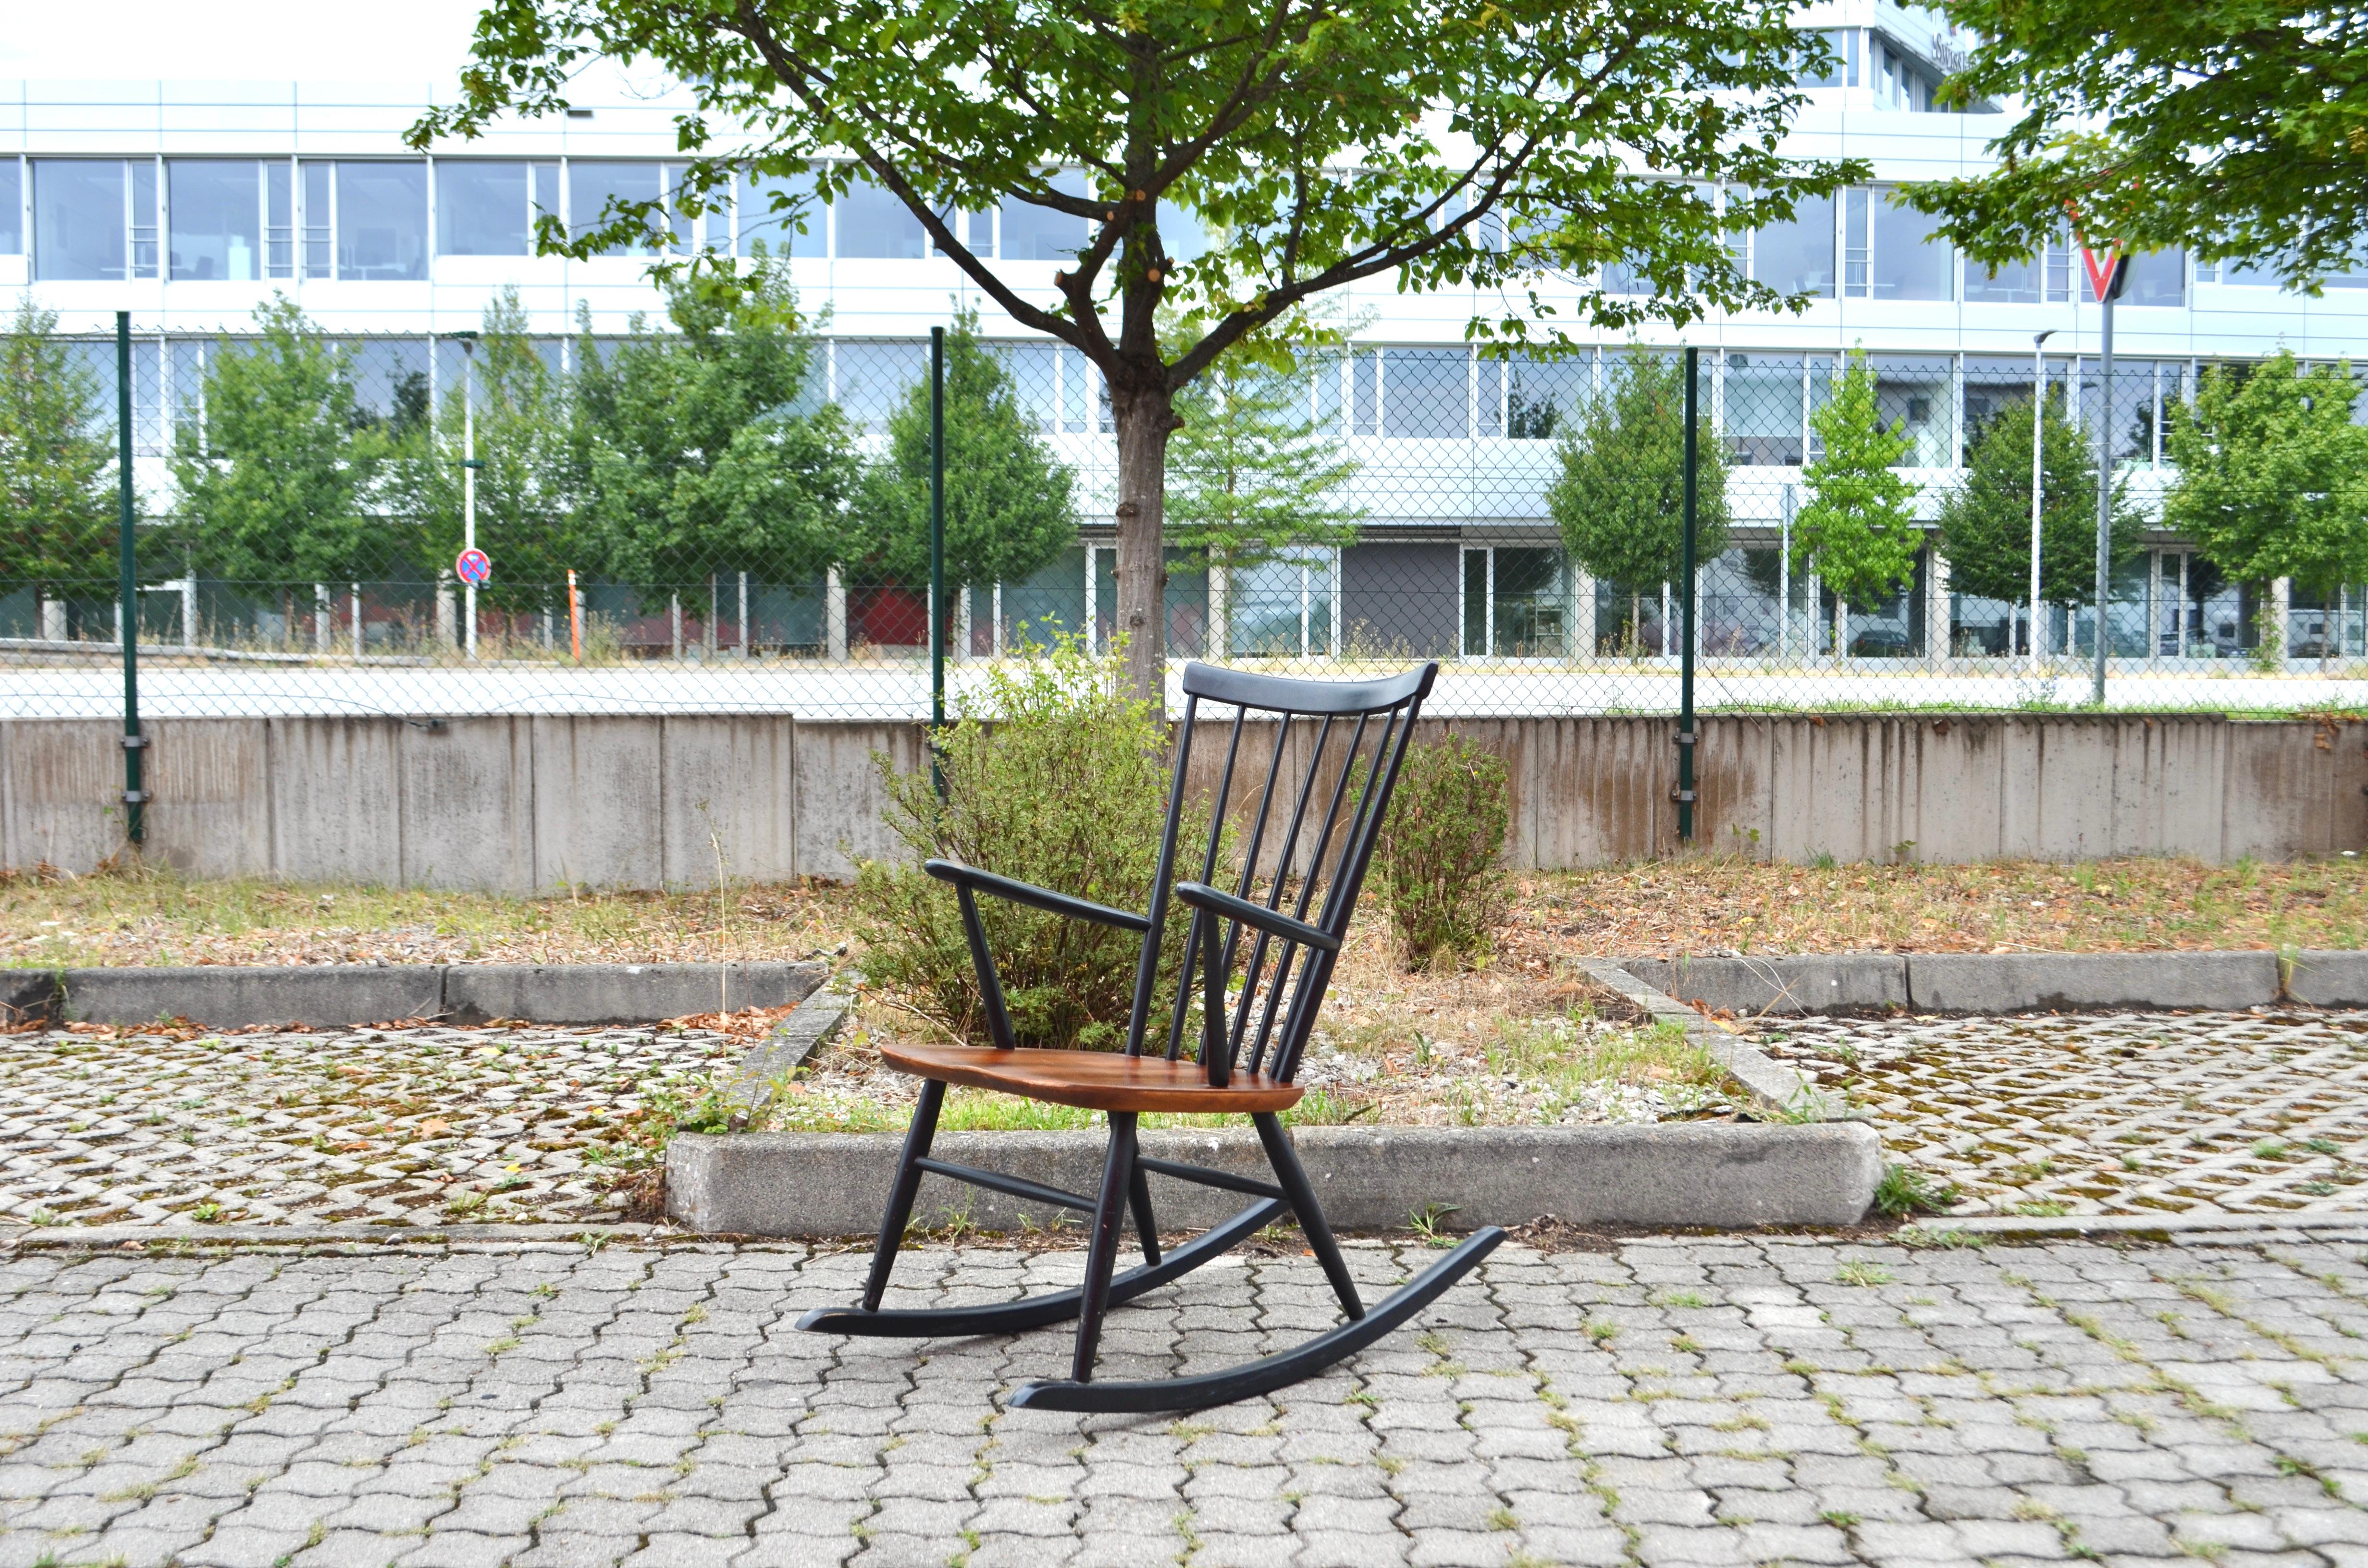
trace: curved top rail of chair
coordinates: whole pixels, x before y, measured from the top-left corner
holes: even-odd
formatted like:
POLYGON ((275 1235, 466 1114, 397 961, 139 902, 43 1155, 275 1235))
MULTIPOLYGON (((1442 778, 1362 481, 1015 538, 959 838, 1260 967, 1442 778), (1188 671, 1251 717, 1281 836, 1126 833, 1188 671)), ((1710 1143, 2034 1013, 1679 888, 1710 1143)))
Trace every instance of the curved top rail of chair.
POLYGON ((1439 667, 1435 660, 1395 676, 1373 680, 1346 682, 1303 679, 1249 672, 1195 662, 1187 663, 1181 676, 1181 688, 1188 694, 1245 708, 1315 715, 1338 715, 1383 711, 1430 692, 1439 667))

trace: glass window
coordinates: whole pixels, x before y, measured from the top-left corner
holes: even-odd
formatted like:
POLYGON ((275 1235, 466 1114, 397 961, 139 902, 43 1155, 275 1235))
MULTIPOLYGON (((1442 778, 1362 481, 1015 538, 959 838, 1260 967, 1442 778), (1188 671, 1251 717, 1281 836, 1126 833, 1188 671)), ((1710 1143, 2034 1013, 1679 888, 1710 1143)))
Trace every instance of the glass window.
POLYGON ((2273 260, 2243 260, 2233 259, 2217 262, 2199 262, 2196 267, 2196 281, 2214 282, 2227 286, 2280 287, 2281 281, 2273 260))
POLYGON ((21 160, 13 156, 0 155, 0 254, 21 254, 23 250, 21 182, 21 160))
MULTIPOLYGON (((999 253, 1003 259, 1067 261, 1088 244, 1089 226, 1084 219, 1008 198, 1001 205, 1002 228, 999 253)), ((1080 198, 1087 194, 1085 176, 1081 171, 1063 170, 1048 181, 1053 191, 1080 198)))
POLYGON ((1506 435, 1514 439, 1550 439, 1559 433, 1566 422, 1577 417, 1590 390, 1592 380, 1591 352, 1555 358, 1512 357, 1506 362, 1506 435))
POLYGON ((529 170, 527 163, 470 159, 440 161, 436 169, 438 254, 454 256, 523 256, 530 253, 529 170))
POLYGON ((127 277, 127 166, 124 160, 40 160, 33 161, 34 201, 34 273, 39 278, 67 280, 121 280, 127 277))
POLYGON ((1055 429, 1058 345, 1041 343, 997 344, 995 350, 1012 381, 1015 398, 1024 416, 1038 429, 1049 433, 1055 429))
POLYGON ((1605 264, 1601 270, 1600 289, 1603 293, 1612 295, 1649 295, 1655 292, 1655 285, 1644 271, 1639 259, 1633 257, 1605 264))
POLYGON ((1951 358, 1870 356, 1870 363, 1875 372, 1877 416, 1887 429, 1896 426, 1913 443, 1898 462, 1899 467, 1949 467, 1955 462, 1953 369, 1951 358))
POLYGON ((734 181, 739 217, 737 255, 749 257, 761 242, 769 256, 820 258, 826 256, 828 210, 816 199, 814 176, 808 171, 780 178, 743 173, 734 181))
POLYGON ((1834 207, 1831 198, 1815 198, 1798 202, 1793 219, 1762 227, 1753 236, 1752 278, 1783 293, 1829 298, 1835 294, 1834 207))
POLYGON ((309 278, 328 278, 333 274, 334 233, 333 165, 326 163, 305 163, 301 165, 301 192, 302 207, 300 222, 303 275, 309 278))
POLYGON ((1468 371, 1471 358, 1465 349, 1390 348, 1383 353, 1383 436, 1401 437, 1463 437, 1470 435, 1468 371))
POLYGON ((1948 241, 1935 235, 1936 219, 1904 206, 1895 189, 1871 204, 1871 297, 1879 300, 1917 301, 1946 301, 1952 298, 1952 247, 1948 241))
MULTIPOLYGON (((2175 249, 2134 254, 2123 264, 2131 270, 2120 299, 2123 304, 2177 307, 2184 304, 2184 289, 2188 267, 2186 252, 2175 249)), ((2368 287, 2368 278, 2363 278, 2361 285, 2368 287)))
POLYGON ((1492 551, 1494 574, 1490 620, 1492 645, 1489 652, 1497 656, 1520 658, 1560 657, 1565 653, 1570 613, 1570 586, 1564 553, 1559 548, 1497 548, 1492 551))
MULTIPOLYGON (((626 205, 660 201, 666 194, 665 165, 651 161, 575 161, 569 165, 570 233, 578 239, 601 228, 618 218, 610 204, 626 205)), ((655 242, 632 245, 609 245, 598 255, 655 255, 655 242)), ((653 240, 662 231, 653 222, 653 240)))
POLYGON ((256 161, 173 159, 167 163, 170 222, 168 251, 171 279, 253 281, 261 277, 261 168, 256 161))
POLYGON ((927 235, 918 219, 894 194, 860 175, 834 205, 837 255, 843 258, 886 259, 918 259, 926 255, 927 235))
POLYGON ((1843 45, 1838 33, 1828 31, 1804 33, 1804 40, 1818 39, 1831 50, 1831 58, 1821 67, 1812 66, 1803 58, 1807 52, 1805 48, 1796 51, 1795 84, 1804 88, 1835 87, 1842 85, 1843 45))
POLYGON ((1156 206, 1156 222, 1164 250, 1170 259, 1179 263, 1191 261, 1204 255, 1210 247, 1206 231, 1197 216, 1172 201, 1163 199, 1156 206))
POLYGON ((370 280, 421 280, 427 277, 427 223, 425 163, 417 162, 341 162, 336 165, 336 267, 339 278, 370 280))
POLYGON ((293 277, 295 248, 295 221, 292 188, 292 165, 285 159, 264 164, 267 275, 275 279, 293 277))
POLYGON ((927 344, 908 341, 840 341, 834 345, 835 401, 859 426, 871 429, 884 428, 889 416, 927 377, 927 344))
POLYGON ((1803 373, 1801 357, 1754 353, 1730 353, 1725 359, 1722 430, 1732 462, 1748 465, 1800 466, 1804 458, 1803 373))
POLYGON ((1324 548, 1297 547, 1281 551, 1273 559, 1231 572, 1227 618, 1230 650, 1235 655, 1287 657, 1328 653, 1331 642, 1334 552, 1324 548))
POLYGON ((2013 262, 1994 271, 1968 256, 1964 263, 1964 297, 1967 301, 2017 304, 2038 304, 2045 302, 2042 286, 2042 268, 2034 259, 2013 262))

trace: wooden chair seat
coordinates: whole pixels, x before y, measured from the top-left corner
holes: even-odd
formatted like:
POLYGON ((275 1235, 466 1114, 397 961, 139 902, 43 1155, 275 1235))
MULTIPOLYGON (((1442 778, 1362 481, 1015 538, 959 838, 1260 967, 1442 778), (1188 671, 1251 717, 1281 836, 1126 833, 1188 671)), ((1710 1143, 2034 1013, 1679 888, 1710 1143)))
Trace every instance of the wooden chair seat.
POLYGON ((1194 1061, 1088 1051, 1026 1048, 1008 1050, 943 1045, 883 1043, 881 1055, 891 1067, 927 1079, 1005 1093, 1033 1100, 1102 1111, 1251 1113, 1281 1111, 1297 1104, 1305 1091, 1296 1083, 1279 1082, 1266 1074, 1236 1073, 1226 1088, 1210 1087, 1203 1068, 1194 1061))

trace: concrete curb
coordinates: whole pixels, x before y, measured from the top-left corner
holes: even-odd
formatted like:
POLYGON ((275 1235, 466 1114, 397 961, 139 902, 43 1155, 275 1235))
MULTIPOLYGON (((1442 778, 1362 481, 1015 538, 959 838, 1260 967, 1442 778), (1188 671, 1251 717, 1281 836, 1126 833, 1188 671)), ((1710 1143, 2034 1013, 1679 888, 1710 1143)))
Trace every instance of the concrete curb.
POLYGON ((1800 1074, 1767 1057, 1745 1040, 1729 1034, 1700 1012, 1668 994, 1622 966, 1592 962, 1580 966, 1588 976, 1649 1013, 1656 1021, 1677 1024, 1742 1085, 1760 1111, 1782 1120, 1816 1122, 1839 1119, 1845 1114, 1841 1102, 1823 1093, 1800 1074))
MULTIPOLYGON (((1347 1231, 1400 1231, 1428 1210, 1444 1228, 1520 1224, 1549 1215, 1570 1223, 1729 1228, 1855 1224, 1867 1212, 1883 1165, 1879 1136, 1864 1122, 1796 1126, 1726 1123, 1522 1128, 1298 1128, 1294 1140, 1332 1224, 1347 1231)), ((700 1232, 807 1237, 860 1236, 874 1233, 902 1143, 902 1134, 677 1134, 667 1150, 667 1217, 700 1232)), ((939 1134, 935 1156, 1004 1171, 1073 1192, 1092 1190, 1105 1158, 1100 1131, 939 1134)), ((923 1226, 1002 1231, 1054 1223, 1055 1211, 932 1176, 924 1179, 915 1220, 923 1226)), ((1220 1131, 1159 1131, 1142 1135, 1145 1153, 1265 1179, 1269 1174, 1256 1136, 1247 1128, 1220 1131)), ((1154 1176, 1153 1195, 1162 1227, 1203 1228, 1237 1211, 1239 1197, 1154 1176)))
POLYGON ((2184 1009, 2233 1011, 2283 1003, 2321 1007, 2368 1007, 2368 951, 2304 950, 2283 963, 2277 954, 2265 951, 2171 951, 2088 954, 1848 954, 1711 959, 1623 959, 1606 965, 1679 999, 1748 1017, 1820 1013, 1891 1012, 1997 1014, 2036 1011, 2184 1009))
POLYGON ((2075 1235, 2319 1231, 2368 1233, 2368 1211, 2299 1211, 2288 1213, 2248 1213, 2214 1210, 2149 1215, 2102 1215, 2054 1217, 1971 1216, 1960 1219, 1929 1219, 1906 1228, 1934 1235, 1956 1233, 1988 1236, 2039 1237, 2075 1235))
POLYGON ((753 962, 620 965, 345 965, 116 967, 44 971, 0 971, 0 1006, 11 1020, 83 1021, 133 1025, 182 1017, 204 1028, 228 1028, 291 1024, 343 1028, 413 1017, 475 1024, 497 1017, 561 1025, 642 1023, 698 1013, 795 1005, 828 978, 819 963, 753 962))
POLYGON ((351 1223, 275 1225, 252 1223, 163 1225, 134 1223, 26 1229, 0 1240, 20 1251, 104 1249, 131 1245, 299 1245, 363 1244, 384 1245, 437 1245, 490 1243, 575 1243, 662 1239, 682 1233, 644 1222, 620 1221, 608 1224, 499 1223, 418 1226, 351 1223))
POLYGON ((854 1006, 853 975, 845 972, 805 997, 744 1058, 732 1077, 720 1091, 721 1098, 739 1116, 753 1119, 769 1104, 780 1084, 808 1062, 817 1049, 835 1034, 854 1006))

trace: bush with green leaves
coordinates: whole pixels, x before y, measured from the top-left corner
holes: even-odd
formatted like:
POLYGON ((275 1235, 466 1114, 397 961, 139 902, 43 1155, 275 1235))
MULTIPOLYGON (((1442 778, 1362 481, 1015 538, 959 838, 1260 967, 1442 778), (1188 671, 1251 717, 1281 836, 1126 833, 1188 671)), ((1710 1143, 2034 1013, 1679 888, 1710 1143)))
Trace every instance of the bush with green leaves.
POLYGON ((1436 744, 1411 746, 1406 753, 1375 857, 1376 891, 1389 915, 1405 960, 1413 967, 1470 962, 1487 955, 1503 909, 1507 880, 1500 863, 1510 821, 1505 763, 1495 754, 1456 734, 1436 744))
MULTIPOLYGON (((1118 658, 1091 656, 1077 639, 1062 639, 1048 652, 988 667, 963 716, 937 733, 945 796, 938 796, 927 768, 900 774, 880 757, 888 801, 885 820, 914 859, 860 866, 853 903, 866 982, 928 1021, 976 1044, 988 1042, 980 994, 953 889, 924 874, 919 859, 943 857, 1118 908, 1145 909, 1156 869, 1169 784, 1167 734, 1155 709, 1128 694, 1118 658)), ((1020 1045, 1114 1049, 1122 1045, 1141 945, 1139 935, 980 896, 978 905, 1020 1045)), ((1162 983, 1169 998, 1189 921, 1170 919, 1162 983)))

